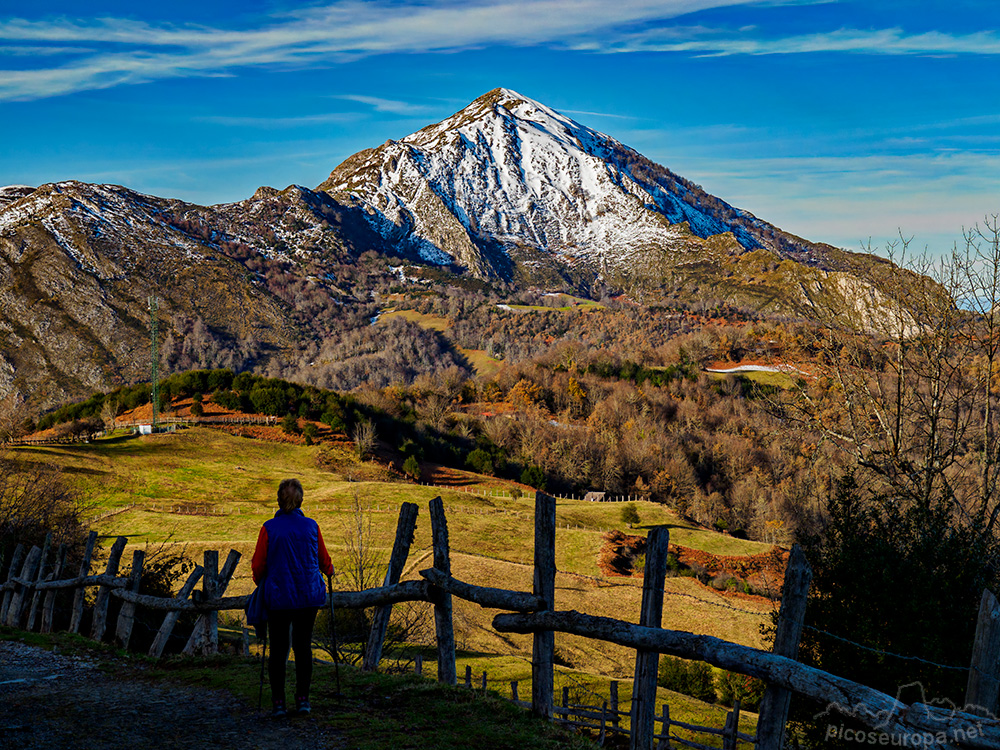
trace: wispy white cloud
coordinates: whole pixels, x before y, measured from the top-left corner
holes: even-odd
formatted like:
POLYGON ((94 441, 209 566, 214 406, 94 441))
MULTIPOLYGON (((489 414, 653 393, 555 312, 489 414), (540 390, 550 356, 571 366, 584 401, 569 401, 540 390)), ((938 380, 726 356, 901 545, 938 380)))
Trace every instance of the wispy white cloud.
POLYGON ((335 95, 330 98, 339 99, 363 104, 373 108, 376 112, 403 115, 423 115, 434 111, 429 107, 407 102, 365 95, 335 95))
MULTIPOLYGON (((421 0, 364 2, 344 0, 270 17, 258 28, 232 29, 192 25, 158 24, 119 18, 31 20, 13 17, 0 22, 0 54, 21 55, 16 50, 41 48, 38 64, 28 69, 0 70, 0 100, 27 100, 179 77, 230 75, 245 66, 290 67, 324 65, 376 54, 458 50, 491 45, 550 45, 600 53, 676 52, 700 55, 763 55, 826 52, 890 55, 1000 55, 1000 33, 988 30, 962 34, 940 32, 908 33, 901 29, 843 29, 771 38, 757 25, 734 30, 676 25, 673 21, 700 11, 727 7, 823 3, 828 0, 617 0, 611 13, 605 0, 421 0), (61 54, 60 65, 45 64, 61 54)), ((355 100, 383 112, 418 115, 418 111, 405 102, 355 100)))
POLYGON ((94 49, 90 47, 54 46, 30 45, 19 46, 9 45, 0 45, 0 57, 6 56, 11 57, 30 57, 93 53, 94 49))
POLYGON ((910 34, 899 28, 870 30, 843 28, 831 31, 774 38, 757 37, 758 28, 734 35, 726 30, 699 28, 682 29, 653 29, 604 40, 590 40, 574 45, 577 49, 613 53, 658 52, 683 52, 707 55, 764 55, 818 53, 855 53, 877 55, 1000 55, 1000 35, 995 31, 987 30, 964 34, 952 34, 936 31, 910 34))
POLYGON ((560 112, 563 114, 587 116, 607 118, 626 120, 636 120, 635 116, 617 114, 611 113, 580 110, 561 109, 560 112))
POLYGON ((932 153, 897 155, 799 156, 764 158, 700 158, 679 160, 657 154, 670 167, 703 185, 708 191, 787 230, 813 239, 856 250, 870 237, 877 248, 894 239, 899 231, 916 236, 915 247, 929 246, 934 252, 943 252, 961 238, 961 230, 1000 210, 994 177, 1000 170, 1000 153, 994 150, 960 151, 944 150, 932 153))
MULTIPOLYGON (((266 26, 239 30, 189 25, 154 24, 128 19, 107 18, 87 20, 60 19, 38 20, 11 18, 0 22, 0 41, 24 44, 99 45, 100 51, 56 66, 40 66, 27 70, 0 71, 0 100, 27 100, 168 78, 225 74, 245 66, 291 66, 326 64, 380 53, 442 51, 496 44, 513 45, 561 44, 604 35, 615 29, 668 20, 706 9, 768 3, 761 0, 618 0, 610 14, 606 0, 482 0, 472 3, 449 0, 406 2, 344 0, 271 18, 266 26)), ((795 0, 804 4, 818 0, 795 0)))
POLYGON ((339 112, 287 117, 224 116, 211 116, 196 118, 200 121, 225 126, 248 127, 272 129, 353 122, 358 119, 358 115, 354 113, 345 113, 339 112))

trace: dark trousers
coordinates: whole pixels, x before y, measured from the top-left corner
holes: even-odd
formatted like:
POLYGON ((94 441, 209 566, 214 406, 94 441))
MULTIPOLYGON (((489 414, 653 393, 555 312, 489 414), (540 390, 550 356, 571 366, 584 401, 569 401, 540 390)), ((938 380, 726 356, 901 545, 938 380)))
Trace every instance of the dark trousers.
POLYGON ((311 639, 317 608, 302 608, 289 610, 268 610, 268 626, 271 648, 268 665, 272 702, 284 701, 285 693, 285 670, 290 648, 295 652, 296 698, 308 698, 312 672, 312 658, 311 639))

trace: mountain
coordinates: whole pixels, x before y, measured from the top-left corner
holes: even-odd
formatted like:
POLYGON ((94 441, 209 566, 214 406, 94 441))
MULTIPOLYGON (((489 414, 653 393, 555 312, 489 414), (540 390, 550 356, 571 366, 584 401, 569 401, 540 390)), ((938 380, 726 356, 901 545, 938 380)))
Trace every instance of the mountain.
MULTIPOLYGON (((239 350, 239 341, 253 340, 266 348, 280 348, 296 337, 283 307, 253 284, 245 267, 219 253, 218 247, 175 226, 173 217, 197 208, 184 203, 147 196, 116 186, 67 182, 32 188, 5 188, 0 195, 0 393, 10 392, 17 378, 19 389, 48 404, 113 384, 149 378, 149 296, 158 296, 168 335, 178 317, 186 317, 225 335, 216 344, 239 350)), ((230 359, 238 365, 244 360, 234 352, 230 359)))
POLYGON ((882 261, 800 239, 728 204, 617 141, 510 90, 495 89, 440 123, 348 158, 318 187, 261 188, 246 200, 209 207, 141 194, 124 187, 75 182, 0 188, 0 397, 14 392, 43 406, 148 377, 149 297, 158 297, 164 367, 220 366, 282 373, 333 387, 349 387, 404 371, 410 376, 455 360, 444 342, 400 322, 403 344, 367 330, 384 294, 406 288, 420 276, 452 283, 492 284, 502 295, 531 287, 591 294, 619 290, 639 300, 736 304, 763 311, 810 317, 833 306, 863 308, 871 318, 885 304, 871 273, 882 261))
POLYGON ((320 187, 344 203, 362 207, 374 229, 393 245, 412 251, 428 263, 454 264, 481 278, 533 282, 549 279, 553 273, 568 279, 602 274, 612 278, 631 275, 644 282, 662 282, 708 257, 720 262, 760 249, 777 262, 787 260, 826 271, 846 270, 845 253, 828 246, 804 241, 722 201, 614 139, 578 123, 533 100, 508 89, 497 88, 441 122, 346 159, 320 187))

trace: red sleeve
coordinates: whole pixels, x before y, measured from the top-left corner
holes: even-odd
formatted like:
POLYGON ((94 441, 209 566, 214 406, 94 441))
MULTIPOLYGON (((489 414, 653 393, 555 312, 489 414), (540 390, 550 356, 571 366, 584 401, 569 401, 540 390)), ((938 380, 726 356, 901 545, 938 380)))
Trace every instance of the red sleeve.
POLYGON ((251 564, 254 583, 259 584, 266 572, 266 562, 268 542, 268 537, 266 527, 262 526, 258 538, 251 564))
POLYGON ((320 568, 323 573, 328 576, 332 576, 334 571, 332 561, 325 544, 321 530, 318 529, 318 541, 319 563, 320 568))

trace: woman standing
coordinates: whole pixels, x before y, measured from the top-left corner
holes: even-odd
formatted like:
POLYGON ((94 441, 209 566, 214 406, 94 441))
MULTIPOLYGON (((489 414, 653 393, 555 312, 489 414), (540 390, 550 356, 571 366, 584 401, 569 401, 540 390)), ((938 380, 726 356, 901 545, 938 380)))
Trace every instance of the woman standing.
POLYGON ((312 672, 311 636, 317 610, 327 602, 323 574, 333 575, 333 565, 316 521, 305 516, 301 509, 303 494, 301 483, 295 479, 285 479, 280 484, 277 497, 279 509, 273 518, 265 522, 260 532, 252 562, 253 580, 261 587, 267 612, 272 648, 268 663, 273 708, 271 716, 277 718, 287 715, 285 704, 285 669, 290 645, 295 655, 296 689, 296 714, 310 713, 309 694, 312 672))

